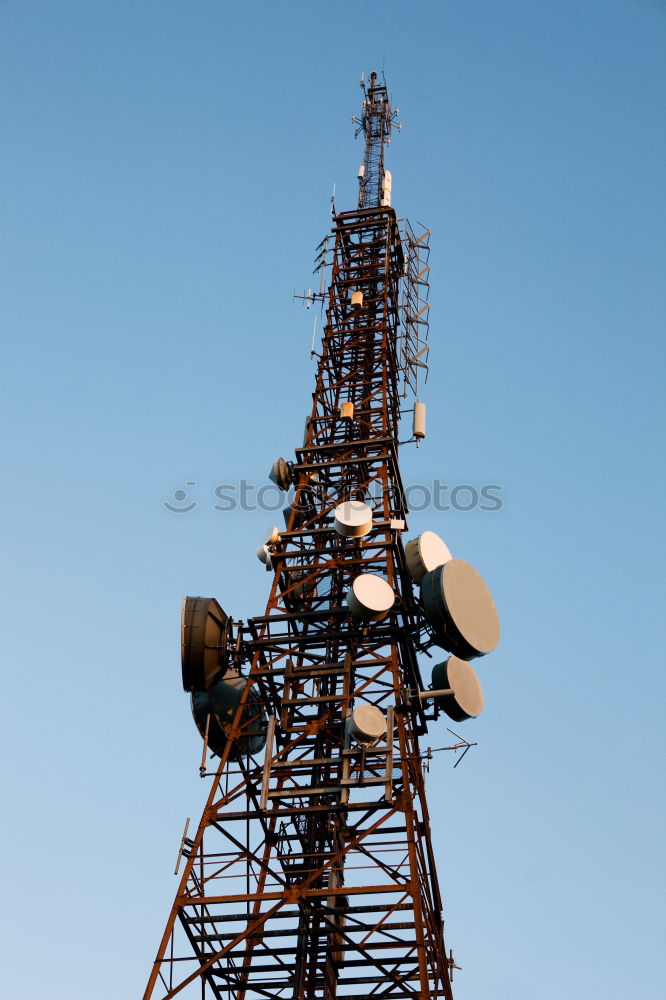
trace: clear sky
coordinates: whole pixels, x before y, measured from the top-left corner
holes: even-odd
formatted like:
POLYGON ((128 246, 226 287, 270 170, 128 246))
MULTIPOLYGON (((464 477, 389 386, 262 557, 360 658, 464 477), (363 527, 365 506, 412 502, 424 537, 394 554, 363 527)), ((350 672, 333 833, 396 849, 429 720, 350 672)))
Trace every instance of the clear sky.
MULTIPOLYGON (((313 250, 329 227, 329 197, 335 182, 337 208, 353 207, 360 150, 350 119, 360 105, 359 74, 383 67, 405 126, 388 151, 396 210, 432 229, 431 374, 425 392, 430 434, 421 449, 401 449, 407 483, 500 484, 503 509, 415 513, 410 532, 432 528, 486 576, 500 608, 504 636, 497 652, 479 663, 487 711, 463 731, 479 744, 454 772, 451 754, 438 754, 427 778, 450 944, 463 971, 456 975, 456 1000, 652 1000, 663 995, 664 887, 663 369, 666 136, 666 4, 661 0, 477 0, 411 3, 227 2, 208 0, 4 0, 0 5, 0 318, 2 333, 2 604, 4 648, 1 941, 3 994, 13 1000, 130 1000, 141 995, 176 886, 172 872, 186 816, 198 819, 206 789, 197 774, 200 745, 178 677, 181 595, 213 595, 236 617, 262 613, 270 580, 253 553, 273 514, 215 510, 215 486, 246 480, 262 486, 272 459, 298 446, 314 380, 309 353, 313 316, 290 297, 312 283, 313 250), (163 503, 198 504, 188 513, 171 514, 163 503)), ((425 742, 436 748, 448 742, 444 723, 425 742)))

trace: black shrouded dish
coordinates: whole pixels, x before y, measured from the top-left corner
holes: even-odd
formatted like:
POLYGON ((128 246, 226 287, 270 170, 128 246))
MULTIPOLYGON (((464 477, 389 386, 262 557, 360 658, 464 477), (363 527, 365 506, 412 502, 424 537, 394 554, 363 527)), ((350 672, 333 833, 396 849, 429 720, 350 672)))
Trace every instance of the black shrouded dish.
POLYGON ((438 643, 445 649, 463 660, 473 659, 493 651, 498 644, 500 628, 496 608, 491 594, 483 579, 471 565, 460 559, 452 559, 442 566, 426 574, 422 579, 421 594, 427 620, 433 628, 438 643))

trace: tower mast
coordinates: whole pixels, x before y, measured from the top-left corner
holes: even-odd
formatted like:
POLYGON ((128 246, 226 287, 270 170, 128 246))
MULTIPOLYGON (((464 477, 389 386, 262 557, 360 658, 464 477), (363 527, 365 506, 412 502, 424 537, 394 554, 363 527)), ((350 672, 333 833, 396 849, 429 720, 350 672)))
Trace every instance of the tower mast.
POLYGON ((363 168, 359 178, 359 208, 371 208, 380 206, 383 195, 382 187, 385 178, 384 163, 384 148, 390 141, 392 128, 397 124, 397 112, 392 111, 388 92, 385 81, 378 83, 376 73, 372 71, 368 87, 362 79, 361 84, 364 94, 363 106, 357 136, 361 131, 364 135, 365 144, 363 168))
POLYGON ((331 272, 316 382, 304 440, 291 461, 276 460, 270 478, 291 497, 283 528, 271 527, 257 553, 273 576, 266 612, 245 622, 231 620, 212 598, 186 598, 183 616, 183 679, 205 747, 202 773, 212 775, 210 792, 194 837, 183 841, 184 869, 143 998, 210 997, 220 1000, 361 1000, 374 995, 392 999, 452 997, 450 975, 453 965, 444 948, 442 903, 432 846, 419 739, 441 707, 459 721, 481 711, 467 659, 489 651, 487 607, 473 636, 457 611, 437 605, 451 581, 440 575, 461 560, 452 560, 443 542, 420 536, 403 547, 407 513, 397 457, 401 403, 424 366, 424 335, 427 330, 427 235, 400 225, 391 204, 391 178, 384 166, 384 148, 395 120, 385 87, 371 74, 360 119, 366 142, 358 208, 334 215, 331 243, 324 248, 320 263, 331 272), (457 653, 439 667, 435 692, 424 691, 416 652, 435 644, 457 653), (209 772, 206 751, 219 758, 209 772), (421 600, 414 591, 414 580, 422 585, 421 600))

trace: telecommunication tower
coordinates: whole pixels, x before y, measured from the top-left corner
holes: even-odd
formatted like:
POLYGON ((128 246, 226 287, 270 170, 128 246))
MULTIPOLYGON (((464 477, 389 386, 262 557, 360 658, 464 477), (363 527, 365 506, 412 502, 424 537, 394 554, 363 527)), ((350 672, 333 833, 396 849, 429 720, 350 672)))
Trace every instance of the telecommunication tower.
POLYGON ((396 217, 384 154, 397 120, 384 82, 374 72, 363 86, 362 114, 356 123, 366 142, 356 209, 333 214, 332 234, 320 244, 321 292, 306 297, 321 301, 325 315, 312 408, 293 461, 275 460, 269 478, 291 497, 283 528, 271 527, 256 554, 273 576, 266 612, 245 622, 232 619, 213 598, 185 597, 182 621, 182 677, 204 745, 201 773, 213 779, 197 831, 183 837, 178 862, 183 871, 143 998, 208 997, 218 1000, 350 1000, 452 997, 453 956, 445 951, 441 897, 424 786, 420 739, 442 711, 459 722, 481 713, 482 690, 470 660, 494 650, 500 634, 493 598, 478 573, 429 530, 403 544, 407 514, 398 460, 400 410, 412 412, 411 441, 425 437, 425 407, 416 397, 427 368, 429 233, 396 217), (433 667, 431 688, 424 688, 417 655, 441 648, 451 654, 433 667))

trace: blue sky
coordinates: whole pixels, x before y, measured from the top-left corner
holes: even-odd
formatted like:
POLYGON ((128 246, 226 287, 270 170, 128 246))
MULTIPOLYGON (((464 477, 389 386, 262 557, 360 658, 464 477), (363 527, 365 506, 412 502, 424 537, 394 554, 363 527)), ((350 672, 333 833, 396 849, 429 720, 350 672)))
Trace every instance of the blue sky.
MULTIPOLYGON (((504 636, 497 652, 479 663, 487 710, 463 731, 480 744, 454 772, 450 755, 439 754, 428 775, 435 845, 446 905, 447 939, 464 971, 456 976, 456 1000, 616 1000, 659 997, 665 932, 663 902, 663 395, 666 6, 657 0, 525 0, 367 4, 176 2, 4 1, 0 6, 0 319, 2 331, 2 543, 5 686, 1 720, 5 873, 0 935, 5 992, 15 1000, 110 1000, 141 995, 176 886, 171 874, 186 815, 197 819, 206 791, 197 774, 200 746, 179 679, 179 614, 182 594, 214 595, 236 617, 262 612, 270 579, 253 555, 271 514, 215 511, 215 486, 244 479, 262 485, 272 459, 298 446, 313 384, 311 315, 290 297, 312 283, 313 250, 327 230, 332 184, 338 208, 353 207, 360 150, 350 119, 360 108, 359 74, 384 67, 405 127, 388 152, 396 210, 431 228, 431 373, 425 392, 430 433, 420 450, 402 449, 403 477, 409 483, 501 484, 502 511, 419 511, 410 518, 411 533, 431 527, 487 577, 500 609, 504 636), (185 483, 196 509, 175 515, 163 507, 185 483)), ((443 725, 425 743, 442 746, 448 735, 443 725)))

